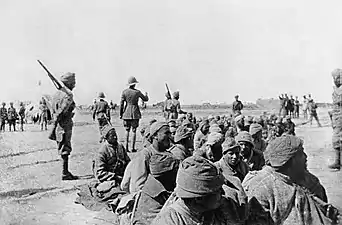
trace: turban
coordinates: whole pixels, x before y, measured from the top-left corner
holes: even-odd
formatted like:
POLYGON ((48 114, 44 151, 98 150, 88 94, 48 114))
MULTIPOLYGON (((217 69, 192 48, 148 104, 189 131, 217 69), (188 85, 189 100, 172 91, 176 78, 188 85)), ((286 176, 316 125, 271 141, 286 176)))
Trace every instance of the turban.
POLYGON ((342 75, 342 69, 336 68, 338 69, 334 69, 331 74, 332 74, 333 78, 335 78, 342 75))
POLYGON ((176 142, 182 141, 181 140, 192 136, 193 132, 191 128, 187 128, 186 126, 180 126, 176 131, 174 139, 175 143, 176 142))
POLYGON ((234 138, 229 137, 227 138, 226 138, 224 142, 223 141, 222 146, 223 154, 225 154, 230 150, 237 148, 241 148, 240 147, 237 142, 236 142, 234 138))
POLYGON ((236 116, 234 120, 235 122, 236 123, 242 120, 243 118, 244 120, 244 116, 243 115, 240 115, 236 116))
POLYGON ((224 177, 215 165, 208 160, 200 156, 191 156, 183 161, 180 165, 177 175, 175 192, 179 198, 193 198, 206 196, 213 193, 219 191, 224 183, 224 177))
POLYGON ((101 135, 102 133, 103 138, 105 138, 109 132, 109 131, 114 130, 115 132, 115 128, 113 126, 109 125, 105 125, 101 130, 101 135))
POLYGON ((69 84, 74 84, 75 82, 75 73, 67 72, 67 73, 61 76, 60 79, 63 83, 68 85, 69 84))
POLYGON ((221 133, 222 131, 218 124, 214 124, 212 125, 211 125, 209 129, 209 133, 221 133))
POLYGON ((213 132, 215 133, 210 133, 208 136, 208 138, 206 144, 209 145, 214 145, 218 143, 221 143, 223 138, 223 135, 220 133, 213 132))
POLYGON ((303 141, 299 138, 295 136, 289 135, 284 135, 282 136, 277 138, 270 142, 266 149, 264 153, 265 161, 271 165, 273 167, 281 167, 287 162, 299 151, 303 150, 303 141))
POLYGON ((257 123, 254 123, 250 125, 249 133, 253 136, 255 134, 261 131, 262 131, 262 127, 261 125, 257 123))
POLYGON ((178 168, 179 162, 171 153, 157 153, 153 155, 152 155, 149 162, 150 173, 154 176, 158 176, 162 175, 167 172, 170 171, 174 170, 178 168))
POLYGON ((209 121, 206 119, 204 120, 202 120, 199 124, 198 130, 201 130, 205 125, 209 125, 209 121))
POLYGON ((246 131, 243 131, 239 132, 235 139, 236 139, 237 143, 238 142, 242 141, 250 143, 253 147, 254 146, 251 134, 246 131))
POLYGON ((175 91, 173 94, 173 96, 174 98, 178 98, 179 96, 179 91, 175 91))
POLYGON ((167 123, 163 122, 155 122, 151 125, 150 130, 150 136, 154 136, 162 127, 169 127, 167 123))

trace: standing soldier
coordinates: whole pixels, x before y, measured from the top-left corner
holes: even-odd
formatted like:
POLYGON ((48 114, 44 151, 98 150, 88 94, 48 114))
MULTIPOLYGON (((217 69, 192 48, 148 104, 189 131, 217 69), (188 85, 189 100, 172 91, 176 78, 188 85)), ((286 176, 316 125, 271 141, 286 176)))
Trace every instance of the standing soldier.
POLYGON ((308 111, 308 100, 304 94, 303 99, 303 109, 304 119, 307 119, 308 117, 307 113, 308 111))
POLYGON ((296 96, 295 105, 295 116, 293 117, 298 118, 299 118, 299 111, 300 103, 298 99, 298 96, 296 96))
POLYGON ((120 119, 123 119, 123 123, 126 130, 126 148, 128 151, 129 135, 131 128, 132 128, 133 135, 132 139, 132 152, 135 152, 136 132, 137 129, 139 125, 139 121, 141 118, 141 114, 138 103, 140 98, 144 101, 148 101, 149 99, 146 91, 145 95, 139 90, 135 89, 135 87, 138 82, 135 77, 130 77, 128 80, 128 84, 129 88, 125 89, 122 94, 121 98, 120 107, 120 119))
POLYGON ((97 118, 100 132, 101 139, 100 137, 100 144, 102 141, 102 130, 105 125, 109 125, 110 123, 111 118, 110 117, 110 108, 108 103, 104 100, 105 96, 103 92, 99 92, 98 98, 100 100, 95 103, 95 107, 93 111, 93 119, 95 122, 95 117, 97 118))
POLYGON ((179 99, 180 95, 179 97, 179 91, 177 91, 173 93, 173 99, 170 101, 172 102, 171 105, 170 119, 178 119, 178 115, 181 114, 185 114, 187 113, 183 111, 182 112, 180 103, 179 99))
POLYGON ((163 111, 165 120, 168 121, 169 121, 170 117, 170 114, 172 106, 172 101, 171 96, 169 92, 168 91, 165 95, 166 99, 164 102, 163 111))
POLYGON ((235 98, 235 102, 234 100, 232 108, 233 114, 233 115, 237 115, 236 114, 240 115, 241 113, 241 111, 243 108, 244 107, 242 103, 239 99, 239 95, 236 95, 235 98))
POLYGON ((54 140, 57 142, 58 153, 60 154, 63 161, 62 176, 62 180, 74 180, 78 178, 71 174, 68 169, 68 159, 72 149, 71 143, 73 123, 72 119, 74 115, 73 111, 75 108, 75 103, 71 92, 74 88, 76 83, 75 77, 75 73, 69 72, 61 76, 61 81, 70 92, 68 93, 59 89, 53 97, 52 104, 52 110, 54 114, 55 126, 52 132, 49 136, 49 139, 54 140))
POLYGON ((46 101, 43 97, 42 100, 41 99, 39 108, 40 114, 40 120, 41 130, 42 132, 45 124, 45 130, 47 130, 47 122, 48 112, 48 108, 46 102, 46 101))
POLYGON ((308 105, 308 109, 310 113, 310 119, 309 121, 311 126, 312 124, 313 117, 316 120, 319 127, 322 127, 319 121, 318 115, 317 112, 317 108, 318 108, 316 103, 315 103, 313 99, 310 99, 308 105))
POLYGON ((0 121, 1 119, 0 123, 1 121, 0 131, 6 132, 5 131, 5 126, 8 115, 7 113, 6 104, 4 101, 2 104, 2 108, 0 108, 0 121))
POLYGON ((332 95, 333 105, 333 109, 331 113, 333 130, 332 143, 335 153, 335 160, 333 164, 329 165, 330 170, 331 169, 340 170, 341 166, 341 155, 342 145, 341 147, 342 141, 341 143, 342 137, 342 84, 342 69, 336 69, 332 72, 333 80, 335 85, 334 90, 332 95))
POLYGON ((13 126, 13 131, 16 131, 16 120, 18 119, 18 115, 15 108, 13 106, 13 102, 10 102, 10 108, 8 108, 8 117, 9 131, 11 131, 11 127, 13 126))
POLYGON ((279 117, 282 116, 283 112, 284 109, 285 111, 285 99, 284 94, 281 94, 281 96, 279 96, 280 103, 279 116, 279 117))
POLYGON ((26 110, 23 102, 21 102, 20 105, 19 113, 20 119, 20 124, 21 128, 20 126, 21 131, 24 131, 24 127, 23 126, 25 118, 25 110, 26 110))

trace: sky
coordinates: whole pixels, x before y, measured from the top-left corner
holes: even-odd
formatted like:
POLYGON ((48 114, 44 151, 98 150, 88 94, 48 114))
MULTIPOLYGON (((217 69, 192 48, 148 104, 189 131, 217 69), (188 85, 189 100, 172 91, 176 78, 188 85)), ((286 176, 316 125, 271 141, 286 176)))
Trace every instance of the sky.
POLYGON ((75 89, 75 99, 78 104, 86 104, 91 103, 99 91, 103 91, 108 99, 119 102, 122 90, 126 88, 128 76, 135 76, 140 83, 137 88, 150 94, 150 105, 164 99, 166 81, 172 91, 179 90, 182 104, 199 104, 205 102, 232 102, 236 93, 244 101, 254 102, 259 98, 276 98, 281 92, 301 96, 310 93, 317 102, 331 102, 332 83, 331 70, 342 66, 342 19, 340 13, 342 2, 337 0, 326 1, 308 0, 297 1, 263 0, 125 0, 120 1, 106 0, 93 1, 89 0, 0 0, 0 75, 1 79, 0 94, 0 101, 33 100, 42 93, 47 94, 54 94, 54 87, 36 60, 40 59, 56 77, 68 71, 76 73, 77 85, 75 89))

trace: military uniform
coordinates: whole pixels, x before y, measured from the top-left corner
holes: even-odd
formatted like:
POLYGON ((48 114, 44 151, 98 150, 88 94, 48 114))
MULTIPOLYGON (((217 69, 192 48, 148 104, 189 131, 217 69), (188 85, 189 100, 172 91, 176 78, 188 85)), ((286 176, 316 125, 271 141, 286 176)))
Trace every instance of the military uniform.
POLYGON ((18 115, 15 108, 12 105, 9 109, 8 107, 7 114, 8 112, 8 117, 9 131, 11 131, 11 127, 13 126, 13 130, 16 131, 16 120, 18 119, 18 115))
POLYGON ((39 107, 40 113, 40 121, 41 129, 42 131, 45 124, 45 130, 47 130, 47 126, 48 112, 48 108, 45 102, 42 102, 39 107))
POLYGON ((5 131, 5 126, 8 114, 7 113, 7 108, 6 110, 5 105, 4 103, 2 108, 0 108, 0 121, 1 119, 0 124, 1 122, 0 127, 0 131, 5 131))
POLYGON ((167 92, 166 94, 166 98, 167 98, 164 102, 163 109, 164 117, 166 121, 169 121, 170 117, 171 110, 172 106, 172 101, 171 97, 167 92))
POLYGON ((24 125, 25 115, 25 110, 26 110, 23 104, 22 104, 19 111, 20 120, 21 130, 24 131, 23 125, 24 127, 23 123, 24 125))
POLYGON ((180 104, 179 100, 178 100, 174 98, 174 99, 171 100, 170 105, 170 119, 178 119, 180 108, 181 107, 180 104))
POLYGON ((121 183, 124 172, 130 160, 129 156, 128 156, 126 151, 122 144, 118 143, 117 147, 107 142, 104 142, 99 151, 95 160, 95 176, 99 182, 112 181, 116 181, 117 185, 121 183))
POLYGON ((100 132, 101 134, 101 131, 104 126, 109 124, 111 118, 110 117, 110 109, 109 105, 105 100, 101 99, 95 103, 95 105, 93 113, 93 120, 95 120, 95 116, 97 118, 100 132))
POLYGON ((74 87, 76 82, 74 73, 67 73, 61 77, 61 81, 67 86, 62 88, 65 90, 58 90, 55 94, 52 99, 52 112, 54 115, 55 123, 51 133, 48 138, 56 141, 59 155, 62 157, 63 161, 62 180, 73 180, 78 178, 71 174, 68 169, 68 158, 72 150, 71 141, 72 135, 73 121, 72 119, 74 115, 73 111, 76 106, 71 91, 74 87))
POLYGON ((236 114, 241 114, 241 110, 243 109, 243 105, 241 101, 239 100, 237 100, 233 102, 233 104, 232 108, 234 116, 236 114))

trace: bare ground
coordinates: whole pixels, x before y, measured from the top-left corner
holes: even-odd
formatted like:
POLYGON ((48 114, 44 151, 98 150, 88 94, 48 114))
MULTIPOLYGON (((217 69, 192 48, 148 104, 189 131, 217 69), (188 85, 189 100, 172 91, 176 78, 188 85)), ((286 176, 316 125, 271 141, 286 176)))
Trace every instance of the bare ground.
MULTIPOLYGON (((57 153, 55 143, 47 139, 48 132, 40 131, 38 125, 27 125, 25 132, 8 132, 1 134, 0 147, 0 193, 0 224, 23 224, 27 225, 40 224, 117 224, 117 219, 113 213, 105 210, 98 212, 87 211, 84 207, 74 203, 76 196, 76 187, 92 180, 92 160, 99 146, 99 134, 97 125, 92 123, 89 115, 80 115, 74 119, 80 121, 74 129, 72 156, 70 160, 70 171, 82 177, 78 181, 61 181, 61 161, 57 153)), ((317 128, 315 121, 312 126, 306 125, 297 128, 297 135, 304 139, 306 152, 308 156, 308 169, 321 180, 327 191, 330 202, 342 209, 342 193, 341 189, 342 179, 342 172, 332 172, 327 169, 327 165, 332 161, 333 153, 331 149, 331 137, 332 131, 328 117, 327 110, 321 109, 319 113, 324 128, 317 128)), ((160 114, 144 112, 142 124, 146 123, 152 118, 161 119, 160 114)), ((122 141, 124 132, 119 119, 114 119, 113 125, 115 126, 122 141)), ((195 113, 200 116, 223 113, 216 111, 202 111, 195 113)), ((245 114, 259 115, 261 111, 250 111, 245 114)), ((141 142, 140 136, 138 137, 138 146, 141 142)), ((300 122, 298 119, 293 122, 300 122)))

